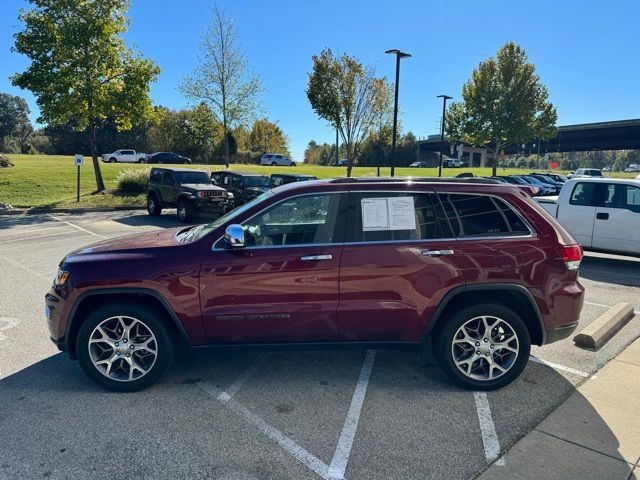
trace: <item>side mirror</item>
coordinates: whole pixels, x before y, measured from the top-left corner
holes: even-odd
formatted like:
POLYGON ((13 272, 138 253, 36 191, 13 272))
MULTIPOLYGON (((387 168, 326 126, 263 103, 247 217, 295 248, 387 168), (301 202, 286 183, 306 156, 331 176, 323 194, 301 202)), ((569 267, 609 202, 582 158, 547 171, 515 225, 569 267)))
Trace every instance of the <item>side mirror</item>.
POLYGON ((242 226, 237 224, 232 224, 227 227, 224 234, 224 239, 227 245, 232 248, 242 248, 246 246, 245 237, 245 232, 242 226))

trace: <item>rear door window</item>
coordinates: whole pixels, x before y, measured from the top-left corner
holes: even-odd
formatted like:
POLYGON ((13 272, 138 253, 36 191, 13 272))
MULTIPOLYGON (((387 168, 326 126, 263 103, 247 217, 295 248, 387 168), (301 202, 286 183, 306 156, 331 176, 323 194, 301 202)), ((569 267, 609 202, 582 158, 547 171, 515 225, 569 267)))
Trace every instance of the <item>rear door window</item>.
POLYGON ((443 238, 452 238, 451 228, 439 203, 435 194, 427 193, 399 192, 351 192, 349 206, 349 215, 346 228, 346 242, 373 242, 427 240, 431 240, 443 238))
POLYGON ((585 206, 594 206, 595 194, 597 184, 593 182, 578 182, 574 188, 571 194, 569 203, 572 205, 585 206))
POLYGON ((452 226, 453 232, 457 237, 521 236, 528 236, 532 232, 521 217, 509 206, 505 202, 498 198, 486 195, 458 194, 441 194, 440 199, 452 226))

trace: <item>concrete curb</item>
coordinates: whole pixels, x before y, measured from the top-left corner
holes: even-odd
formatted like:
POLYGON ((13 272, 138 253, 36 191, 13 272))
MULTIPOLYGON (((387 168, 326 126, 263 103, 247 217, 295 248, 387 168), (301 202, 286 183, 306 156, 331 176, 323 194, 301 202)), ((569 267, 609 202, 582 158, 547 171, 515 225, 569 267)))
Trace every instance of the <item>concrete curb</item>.
POLYGON ((577 346, 597 350, 603 345, 623 326, 634 316, 634 308, 628 303, 622 302, 615 305, 589 325, 573 338, 574 342, 577 346))
POLYGON ((21 209, 14 209, 0 212, 0 217, 4 216, 38 214, 55 213, 82 213, 101 212, 120 211, 141 210, 145 210, 145 207, 141 206, 135 207, 97 207, 75 208, 61 208, 45 209, 41 208, 21 209))

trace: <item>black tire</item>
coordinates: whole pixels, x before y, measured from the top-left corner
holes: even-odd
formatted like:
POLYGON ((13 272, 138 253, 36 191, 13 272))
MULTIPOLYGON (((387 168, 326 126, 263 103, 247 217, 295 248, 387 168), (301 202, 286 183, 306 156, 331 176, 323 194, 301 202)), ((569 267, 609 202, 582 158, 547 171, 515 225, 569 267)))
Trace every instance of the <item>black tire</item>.
POLYGON ((272 166, 277 166, 277 163, 276 162, 272 162, 271 165, 272 166))
POLYGON ((109 160, 110 163, 117 163, 117 159, 113 157, 112 156, 109 160))
MULTIPOLYGON (((437 332, 433 342, 435 356, 441 367, 448 376, 459 385, 467 389, 487 391, 501 388, 509 384, 519 376, 528 362, 531 344, 530 335, 527 327, 523 320, 512 310, 500 304, 487 303, 467 307, 455 312, 437 332), (507 324, 517 336, 517 354, 513 357, 506 351, 502 350, 510 360, 502 366, 509 365, 505 372, 490 380, 472 378, 461 371, 455 363, 453 342, 456 334, 465 323, 473 319, 484 316, 498 318, 507 324)), ((484 355, 480 351, 488 348, 483 338, 478 338, 478 342, 473 345, 464 342, 464 347, 455 347, 455 349, 464 348, 471 348, 471 355, 462 358, 476 358, 474 355, 484 355)), ((485 367, 489 364, 480 356, 467 368, 485 367)), ((489 336, 489 346, 493 345, 493 329, 489 336)), ((493 352, 485 355, 495 359, 493 352)))
POLYGON ((185 164, 189 164, 192 163, 188 160, 183 160, 182 163, 185 164))
MULTIPOLYGON (((124 302, 115 302, 98 308, 90 313, 79 329, 76 342, 76 349, 78 361, 82 369, 89 378, 103 388, 114 391, 123 392, 131 392, 141 390, 148 387, 154 383, 164 374, 171 364, 173 357, 174 347, 167 332, 167 328, 162 318, 162 314, 155 310, 124 302), (120 380, 109 377, 95 366, 91 356, 89 341, 97 326, 113 317, 125 317, 125 320, 136 319, 155 337, 155 341, 151 345, 155 347, 157 354, 154 361, 145 374, 131 380, 120 380)), ((113 363, 120 362, 126 367, 126 363, 122 357, 118 357, 113 363)))
POLYGON ((138 161, 139 164, 143 164, 145 163, 144 159, 140 158, 138 161))
POLYGON ((295 162, 291 162, 290 166, 293 167, 297 166, 296 165, 296 163, 295 162))
POLYGON ((155 163, 160 164, 162 164, 165 163, 161 160, 159 160, 155 163))
POLYGON ((157 216, 161 215, 162 207, 155 193, 150 193, 147 197, 147 210, 150 216, 157 216))
POLYGON ((177 207, 177 212, 178 218, 181 223, 187 223, 192 219, 193 215, 193 208, 191 202, 188 200, 183 198, 178 200, 177 207))

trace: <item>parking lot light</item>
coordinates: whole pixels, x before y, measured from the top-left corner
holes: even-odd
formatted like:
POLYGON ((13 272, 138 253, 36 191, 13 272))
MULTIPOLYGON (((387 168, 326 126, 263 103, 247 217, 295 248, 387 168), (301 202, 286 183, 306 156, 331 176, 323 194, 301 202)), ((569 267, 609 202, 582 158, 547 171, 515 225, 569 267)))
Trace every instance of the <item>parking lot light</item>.
POLYGON ((442 177, 442 153, 444 141, 445 123, 446 103, 448 99, 452 99, 453 97, 444 94, 442 95, 438 95, 437 98, 443 98, 443 105, 441 125, 440 140, 439 156, 439 160, 438 177, 442 177))
POLYGON ((395 165, 396 139, 397 135, 397 126, 398 104, 399 81, 400 61, 402 59, 411 57, 411 55, 396 49, 391 49, 384 52, 387 54, 395 54, 396 56, 395 88, 394 106, 393 127, 392 147, 391 158, 391 177, 394 177, 395 165))

